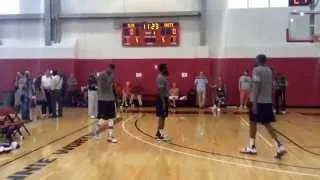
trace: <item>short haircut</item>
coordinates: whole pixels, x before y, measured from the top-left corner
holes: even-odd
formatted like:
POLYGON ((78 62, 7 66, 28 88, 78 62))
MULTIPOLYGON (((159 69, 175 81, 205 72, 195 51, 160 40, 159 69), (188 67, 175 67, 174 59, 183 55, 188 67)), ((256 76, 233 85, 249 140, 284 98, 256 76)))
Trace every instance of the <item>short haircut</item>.
POLYGON ((113 70, 115 70, 115 65, 113 64, 109 64, 108 67, 113 70))
POLYGON ((267 59, 266 55, 262 54, 260 54, 256 56, 257 61, 262 64, 265 64, 267 60, 267 59))
POLYGON ((167 64, 160 64, 158 65, 158 69, 161 73, 162 72, 166 69, 167 69, 167 64))

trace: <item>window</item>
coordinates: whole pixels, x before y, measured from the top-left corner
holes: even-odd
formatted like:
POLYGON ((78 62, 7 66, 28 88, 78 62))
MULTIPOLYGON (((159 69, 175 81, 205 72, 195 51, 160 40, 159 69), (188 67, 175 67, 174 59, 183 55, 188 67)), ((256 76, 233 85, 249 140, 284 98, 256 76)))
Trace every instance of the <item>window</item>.
POLYGON ((19 14, 20 12, 20 0, 0 0, 0 14, 19 14))
POLYGON ((231 8, 235 9, 240 8, 246 8, 248 7, 248 3, 247 0, 228 0, 228 7, 231 8))
POLYGON ((248 2, 249 8, 264 8, 269 6, 269 0, 249 0, 249 4, 248 2))
POLYGON ((288 0, 270 0, 270 7, 288 7, 288 0))
POLYGON ((234 9, 241 8, 265 8, 282 7, 288 7, 288 0, 228 0, 228 8, 234 9))

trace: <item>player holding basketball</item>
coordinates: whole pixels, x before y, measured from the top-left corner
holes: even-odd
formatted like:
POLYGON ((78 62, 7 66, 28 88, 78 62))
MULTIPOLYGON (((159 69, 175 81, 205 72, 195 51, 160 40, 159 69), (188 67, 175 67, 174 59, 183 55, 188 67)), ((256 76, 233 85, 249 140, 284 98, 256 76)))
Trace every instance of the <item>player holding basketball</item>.
POLYGON ((169 93, 168 81, 167 79, 168 73, 168 69, 166 64, 160 64, 158 67, 159 73, 156 79, 157 92, 156 103, 156 115, 158 118, 158 126, 155 139, 160 140, 168 140, 165 133, 164 132, 165 120, 168 116, 168 111, 169 99, 168 101, 169 93))
MULTIPOLYGON (((107 70, 99 75, 98 80, 97 78, 98 90, 98 118, 103 120, 103 123, 107 123, 108 127, 107 134, 107 138, 108 142, 113 143, 117 143, 117 140, 114 138, 113 133, 113 129, 114 121, 116 117, 116 112, 115 101, 116 97, 114 91, 114 75, 115 65, 111 64, 107 67, 107 70)), ((97 123, 95 133, 96 135, 97 133, 101 127, 100 123, 97 123)))
POLYGON ((276 153, 275 158, 280 159, 286 152, 284 146, 280 143, 274 130, 270 123, 276 121, 273 113, 272 96, 272 72, 270 68, 265 65, 267 61, 267 57, 261 54, 256 57, 257 65, 253 70, 252 77, 252 88, 250 110, 249 114, 250 120, 250 139, 249 146, 242 149, 241 152, 242 153, 255 155, 257 153, 255 144, 255 140, 257 128, 257 123, 261 123, 267 130, 273 139, 275 143, 276 149, 276 153))

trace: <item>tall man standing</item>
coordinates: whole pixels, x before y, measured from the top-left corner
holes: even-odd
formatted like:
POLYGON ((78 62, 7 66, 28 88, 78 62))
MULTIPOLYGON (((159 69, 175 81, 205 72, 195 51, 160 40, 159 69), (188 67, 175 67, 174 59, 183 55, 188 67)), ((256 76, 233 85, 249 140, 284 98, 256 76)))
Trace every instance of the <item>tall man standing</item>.
POLYGON ((249 146, 242 149, 240 153, 251 154, 255 154, 257 153, 256 149, 255 142, 257 127, 257 123, 261 123, 267 130, 271 136, 275 143, 276 153, 275 158, 279 159, 284 155, 286 151, 284 147, 278 139, 274 129, 273 128, 270 123, 276 121, 273 113, 272 96, 272 72, 270 68, 266 66, 267 58, 266 56, 261 54, 256 57, 257 64, 258 66, 253 69, 252 78, 251 106, 249 114, 250 122, 250 137, 249 146))
MULTIPOLYGON (((98 87, 97 91, 98 97, 98 117, 100 120, 101 118, 103 123, 107 123, 108 130, 107 131, 107 141, 111 143, 116 143, 118 142, 116 138, 114 138, 113 133, 113 129, 114 123, 116 116, 116 108, 115 103, 116 97, 114 89, 114 77, 115 65, 111 64, 107 66, 107 70, 101 74, 99 76, 97 80, 98 87)), ((98 121, 96 127, 95 134, 97 134, 101 126, 98 121)))
POLYGON ((156 103, 156 115, 158 118, 158 126, 155 139, 160 140, 167 140, 166 138, 166 134, 164 133, 165 121, 168 116, 169 96, 169 86, 167 78, 168 74, 168 69, 166 64, 160 64, 158 67, 159 73, 156 79, 157 92, 156 103))

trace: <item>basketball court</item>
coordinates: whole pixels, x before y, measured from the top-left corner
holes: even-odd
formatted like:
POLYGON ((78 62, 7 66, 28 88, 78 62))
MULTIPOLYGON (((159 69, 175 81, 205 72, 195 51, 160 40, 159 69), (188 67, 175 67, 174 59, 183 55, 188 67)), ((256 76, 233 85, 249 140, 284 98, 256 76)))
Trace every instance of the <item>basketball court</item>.
MULTIPOLYGON (((320 180, 320 10, 320 0, 119 0, 33 0, 0 0, 0 158, 0 179, 62 180, 209 180, 320 180), (251 93, 253 75, 252 71, 258 62, 258 54, 268 60, 267 65, 270 69, 270 93, 276 94, 275 75, 280 74, 284 80, 282 99, 283 108, 276 116, 276 122, 272 124, 280 141, 276 137, 272 138, 264 127, 259 124, 255 139, 249 136, 250 123, 247 106, 238 102, 242 101, 240 76, 246 73, 250 80, 246 96, 251 93), (106 123, 109 129, 101 129, 97 139, 94 135, 98 120, 97 116, 110 113, 109 108, 95 107, 101 112, 88 111, 88 104, 98 105, 98 93, 94 94, 96 98, 92 104, 88 95, 90 91, 98 91, 98 77, 109 73, 109 96, 108 107, 112 107, 121 95, 125 94, 133 98, 142 97, 143 105, 140 109, 125 103, 126 108, 116 106, 117 116, 115 122, 106 123), (40 76, 39 90, 44 90, 43 103, 60 107, 68 106, 59 114, 42 110, 43 120, 19 118, 29 114, 25 109, 31 110, 31 103, 16 95, 30 86, 27 82, 33 78, 33 86, 40 76), (178 108, 170 109, 165 128, 160 128, 156 114, 156 108, 163 108, 163 116, 167 115, 165 108, 171 106, 160 98, 158 76, 163 75, 162 83, 179 88, 175 96, 178 108), (201 74, 205 76, 203 105, 197 104, 197 81, 201 74), (63 87, 66 79, 72 75, 74 79, 74 88, 71 92, 63 87), (256 155, 241 154, 240 150, 247 145, 258 150, 256 155), (213 100, 219 88, 223 93, 223 103, 213 100), (278 159, 274 157, 284 144, 286 155, 278 159), (168 77, 159 69, 163 65, 169 69, 168 77), (220 112, 220 104, 226 105, 226 112, 220 112), (131 92, 131 84, 140 88, 135 92, 131 92), (164 131, 168 134, 169 140, 163 141, 164 131), (25 80, 23 88, 19 83, 23 76, 25 80), (90 88, 88 76, 94 80, 90 88), (74 99, 67 103, 70 93, 74 99), (13 147, 13 142, 19 144, 20 148, 13 147), (107 133, 110 141, 116 139, 120 142, 107 141, 107 133), (65 91, 66 95, 63 103, 62 96, 65 91), (15 117, 11 119, 8 109, 15 117), (56 103, 48 100, 54 97, 56 103), (6 153, 4 148, 12 148, 6 153), (155 102, 156 97, 162 104, 155 102)), ((30 100, 38 100, 35 93, 28 97, 24 94, 30 100)), ((269 103, 271 109, 276 100, 272 97, 269 103)))
POLYGON ((167 121, 167 131, 171 138, 169 142, 159 142, 154 139, 154 130, 156 126, 156 121, 151 109, 146 109, 139 113, 122 113, 116 124, 115 129, 119 144, 107 144, 105 132, 100 132, 101 139, 95 140, 90 137, 93 120, 88 120, 85 109, 68 109, 64 118, 56 121, 38 121, 27 125, 33 135, 23 141, 24 147, 15 153, 1 156, 1 179, 105 179, 106 176, 110 179, 272 179, 320 179, 320 144, 316 144, 320 137, 318 120, 320 112, 315 110, 292 109, 289 114, 279 118, 275 127, 289 153, 280 161, 273 158, 274 153, 273 142, 263 128, 259 127, 257 139, 258 156, 242 155, 238 152, 247 139, 248 127, 247 115, 235 114, 231 111, 226 114, 214 117, 209 111, 203 111, 195 109, 178 109, 176 113, 172 113, 167 121))

